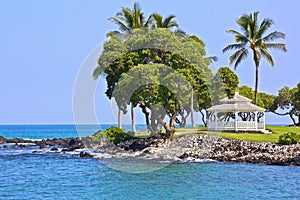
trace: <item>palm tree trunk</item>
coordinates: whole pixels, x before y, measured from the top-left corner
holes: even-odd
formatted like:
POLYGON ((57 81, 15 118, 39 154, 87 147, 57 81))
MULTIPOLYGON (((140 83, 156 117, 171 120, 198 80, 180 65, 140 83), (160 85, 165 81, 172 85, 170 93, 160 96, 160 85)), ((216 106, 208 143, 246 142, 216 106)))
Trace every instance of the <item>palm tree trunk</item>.
POLYGON ((122 128, 121 119, 121 111, 118 107, 118 128, 122 128))
POLYGON ((134 107, 132 103, 131 104, 131 114, 132 128, 132 132, 134 132, 135 134, 136 130, 135 122, 134 111, 134 107))
POLYGON ((259 65, 255 64, 257 65, 254 67, 256 67, 255 80, 255 103, 257 106, 258 98, 258 71, 259 65))
POLYGON ((193 95, 193 91, 192 89, 191 96, 191 105, 190 110, 191 108, 191 121, 192 127, 195 127, 194 118, 194 114, 193 101, 194 103, 193 95))

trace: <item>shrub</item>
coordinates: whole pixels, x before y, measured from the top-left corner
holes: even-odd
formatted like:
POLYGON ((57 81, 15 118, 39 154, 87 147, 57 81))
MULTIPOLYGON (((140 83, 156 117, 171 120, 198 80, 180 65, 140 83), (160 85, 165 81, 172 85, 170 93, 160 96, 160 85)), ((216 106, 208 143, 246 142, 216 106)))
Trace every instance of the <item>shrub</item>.
POLYGON ((289 132, 284 134, 279 136, 279 138, 278 143, 281 144, 286 145, 295 144, 299 142, 300 140, 300 135, 297 134, 293 132, 289 132))
POLYGON ((116 127, 112 126, 106 130, 101 132, 100 131, 95 134, 94 137, 94 141, 100 140, 100 139, 104 137, 110 141, 114 144, 116 145, 122 141, 125 141, 133 138, 132 134, 131 132, 125 133, 123 129, 116 127))

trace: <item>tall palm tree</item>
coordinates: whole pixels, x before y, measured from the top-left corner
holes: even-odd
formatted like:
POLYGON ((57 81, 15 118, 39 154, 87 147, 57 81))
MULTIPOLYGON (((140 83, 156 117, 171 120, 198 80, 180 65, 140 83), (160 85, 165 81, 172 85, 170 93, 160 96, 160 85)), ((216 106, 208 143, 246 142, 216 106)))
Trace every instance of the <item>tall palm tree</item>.
POLYGON ((261 58, 265 58, 270 65, 270 66, 274 66, 274 62, 272 57, 268 50, 273 49, 279 50, 287 52, 286 45, 282 43, 278 43, 272 42, 276 39, 285 38, 285 34, 278 31, 274 31, 267 34, 266 35, 266 31, 275 23, 270 19, 264 19, 259 25, 258 20, 259 11, 254 13, 246 14, 237 19, 236 23, 240 26, 242 33, 234 30, 227 30, 227 33, 233 34, 235 37, 235 43, 227 45, 223 50, 223 54, 224 53, 230 50, 237 50, 229 58, 229 62, 230 64, 234 63, 234 69, 236 69, 240 62, 246 58, 249 54, 249 50, 252 51, 254 64, 255 64, 255 104, 257 104, 258 82, 258 74, 259 66, 261 58))
POLYGON ((156 14, 152 14, 152 16, 154 20, 153 25, 152 23, 152 28, 165 28, 170 29, 175 27, 178 28, 178 26, 179 26, 177 22, 173 20, 176 16, 175 15, 171 15, 168 17, 164 19, 163 20, 163 16, 159 14, 155 13, 156 14))

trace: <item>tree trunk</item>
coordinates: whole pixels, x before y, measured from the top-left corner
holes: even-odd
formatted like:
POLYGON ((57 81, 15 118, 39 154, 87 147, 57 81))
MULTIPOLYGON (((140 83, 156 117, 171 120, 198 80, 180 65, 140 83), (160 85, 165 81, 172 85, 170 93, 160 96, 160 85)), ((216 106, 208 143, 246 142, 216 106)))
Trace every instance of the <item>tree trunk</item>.
POLYGON ((292 113, 289 113, 289 115, 293 122, 294 126, 297 126, 296 120, 294 118, 292 113))
POLYGON ((146 124, 148 129, 148 132, 149 130, 151 134, 154 132, 152 128, 151 128, 149 116, 149 111, 148 113, 147 108, 144 102, 140 102, 140 103, 139 107, 143 110, 142 111, 145 115, 146 124))
POLYGON ((162 124, 166 131, 166 139, 172 139, 174 135, 175 131, 175 124, 176 114, 172 114, 172 116, 170 118, 169 126, 164 120, 160 119, 159 118, 159 123, 162 124))
POLYGON ((206 120, 203 112, 202 111, 201 109, 200 112, 202 117, 202 121, 205 127, 206 126, 207 126, 206 120))
POLYGON ((258 75, 259 65, 257 64, 255 64, 256 71, 255 72, 255 103, 257 106, 258 98, 258 75))
POLYGON ((122 114, 120 109, 118 107, 118 128, 122 128, 121 120, 121 116, 122 114))
POLYGON ((132 128, 132 132, 134 132, 135 134, 136 130, 135 122, 134 111, 134 107, 132 103, 131 104, 131 114, 132 128))
POLYGON ((193 94, 194 96, 193 91, 192 89, 191 96, 191 109, 190 107, 191 111, 191 122, 192 128, 197 127, 195 126, 194 117, 194 112, 193 103, 194 101, 193 94))

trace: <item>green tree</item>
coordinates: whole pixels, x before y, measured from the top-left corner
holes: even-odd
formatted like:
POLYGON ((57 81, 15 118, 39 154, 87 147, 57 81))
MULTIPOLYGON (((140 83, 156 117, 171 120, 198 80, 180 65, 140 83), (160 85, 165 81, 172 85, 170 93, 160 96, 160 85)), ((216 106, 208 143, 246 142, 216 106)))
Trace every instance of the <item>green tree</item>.
POLYGON ((289 87, 285 86, 281 89, 278 91, 278 95, 275 98, 275 106, 272 111, 274 113, 281 116, 288 116, 290 117, 292 121, 294 126, 300 126, 300 100, 300 81, 295 88, 291 88, 291 90, 289 87), (284 111, 283 113, 280 111, 284 111))
MULTIPOLYGON (((123 7, 121 11, 116 14, 116 17, 112 17, 108 19, 116 24, 122 32, 121 34, 119 31, 113 31, 109 33, 108 32, 108 36, 118 36, 123 39, 126 38, 126 34, 132 34, 136 29, 140 29, 144 28, 148 29, 150 24, 152 23, 152 28, 167 28, 169 29, 173 27, 178 27, 178 23, 173 20, 176 16, 172 15, 163 20, 162 16, 158 14, 153 14, 148 17, 145 21, 145 17, 140 7, 136 2, 133 7, 133 9, 123 7)), ((135 105, 131 104, 131 110, 132 132, 136 132, 135 124, 134 119, 135 121, 134 112, 134 106, 135 105)), ((119 109, 118 116, 118 123, 120 127, 121 114, 120 110, 119 109)))
POLYGON ((240 63, 244 59, 248 56, 250 50, 252 51, 254 64, 255 64, 255 80, 254 103, 257 104, 258 96, 257 98, 258 90, 258 81, 259 67, 261 58, 265 58, 270 65, 270 66, 274 66, 274 62, 272 57, 269 51, 271 49, 286 51, 286 45, 282 43, 278 43, 272 42, 276 39, 285 38, 285 34, 278 31, 274 31, 266 34, 267 30, 275 23, 270 19, 264 19, 259 25, 258 18, 259 12, 253 12, 255 13, 246 14, 237 19, 236 23, 240 26, 242 33, 234 30, 227 30, 227 33, 233 34, 235 37, 235 43, 227 45, 223 50, 223 54, 224 53, 231 50, 236 50, 229 58, 229 62, 230 64, 234 63, 235 70, 240 63))
MULTIPOLYGON (((115 98, 118 105, 123 112, 126 112, 127 107, 131 101, 134 106, 139 106, 145 115, 147 125, 155 124, 156 125, 161 124, 165 129, 169 138, 175 132, 174 122, 180 110, 187 107, 185 103, 181 103, 174 99, 174 91, 167 91, 165 87, 160 87, 159 84, 146 85, 142 85, 130 99, 128 96, 128 90, 116 90, 116 87, 120 85, 119 81, 130 71, 142 64, 139 70, 151 68, 149 70, 144 76, 154 74, 148 78, 156 79, 155 73, 150 70, 153 65, 162 64, 180 73, 191 86, 195 92, 195 98, 194 102, 203 109, 210 101, 208 88, 206 82, 213 75, 208 67, 209 63, 205 58, 206 53, 205 48, 189 38, 178 38, 173 31, 166 29, 156 29, 147 31, 144 30, 135 32, 131 36, 126 38, 119 47, 119 49, 114 48, 110 49, 108 45, 118 46, 120 40, 112 37, 104 46, 104 50, 99 58, 99 66, 104 66, 104 74, 106 74, 107 86, 106 94, 110 99, 115 98), (168 125, 163 119, 164 114, 157 114, 155 105, 162 105, 166 113, 171 119, 168 125), (116 55, 120 56, 111 63, 111 55, 116 55), (126 50, 123 54, 118 51, 124 47, 126 50), (120 95, 114 96, 114 92, 118 91, 120 95), (120 98, 124 96, 127 98, 120 98)), ((179 81, 173 83, 173 79, 169 78, 168 84, 180 87, 179 81)), ((128 77, 122 79, 123 85, 132 78, 128 77)), ((190 98, 190 95, 179 95, 182 97, 190 98)), ((186 91, 181 88, 175 91, 186 91)), ((152 125, 153 133, 157 132, 152 125)), ((191 103, 187 99, 181 102, 186 102, 191 103)), ((159 74, 164 73, 161 70, 159 74)), ((166 78, 171 77, 166 75, 166 78)))
POLYGON ((214 76, 212 82, 212 89, 211 87, 212 93, 212 103, 218 103, 221 98, 227 97, 232 98, 234 95, 237 88, 238 88, 239 80, 238 76, 229 68, 227 67, 220 67, 217 72, 214 76))

